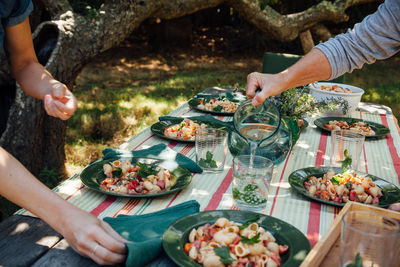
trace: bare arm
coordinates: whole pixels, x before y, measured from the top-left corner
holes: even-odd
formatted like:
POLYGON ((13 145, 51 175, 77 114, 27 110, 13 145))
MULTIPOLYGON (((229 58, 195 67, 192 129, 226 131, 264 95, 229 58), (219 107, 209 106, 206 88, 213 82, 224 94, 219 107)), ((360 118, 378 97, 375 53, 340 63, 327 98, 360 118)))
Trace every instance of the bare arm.
POLYGON ((10 54, 11 68, 13 75, 24 91, 31 96, 43 100, 45 104, 46 112, 50 115, 65 120, 69 118, 73 114, 76 109, 77 104, 75 98, 65 85, 54 79, 51 75, 37 60, 32 41, 29 21, 28 19, 17 25, 5 27, 6 33, 5 45, 10 54))
POLYGON ((287 69, 277 74, 263 74, 255 72, 248 75, 247 80, 246 94, 248 98, 253 98, 252 103, 257 106, 270 96, 276 95, 288 89, 320 80, 325 80, 329 78, 331 74, 331 68, 328 60, 324 54, 318 49, 312 49, 309 53, 298 61, 298 62, 287 69), (257 89, 261 89, 261 92, 256 95, 255 93, 257 89))
POLYGON ((45 221, 57 231, 63 235, 74 249, 81 254, 91 258, 100 264, 110 264, 121 262, 125 259, 125 240, 118 235, 108 224, 98 219, 92 215, 81 210, 60 197, 41 183, 13 157, 0 147, 0 188, 0 195, 2 195, 11 201, 27 209, 45 221), (96 249, 95 253, 92 252, 96 249))

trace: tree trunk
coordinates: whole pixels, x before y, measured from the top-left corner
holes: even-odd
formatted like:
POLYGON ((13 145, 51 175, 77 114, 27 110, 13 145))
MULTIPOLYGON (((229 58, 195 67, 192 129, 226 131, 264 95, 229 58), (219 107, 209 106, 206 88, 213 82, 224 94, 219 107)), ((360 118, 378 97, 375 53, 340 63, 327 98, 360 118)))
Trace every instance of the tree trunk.
MULTIPOLYGON (((230 5, 246 20, 278 40, 283 41, 291 41, 298 37, 300 33, 323 21, 341 22, 348 19, 345 10, 351 6, 377 0, 337 0, 333 2, 325 0, 306 10, 295 14, 282 15, 268 6, 262 10, 258 0, 117 0, 107 0, 94 17, 83 16, 73 12, 68 0, 35 0, 45 6, 51 20, 44 22, 38 26, 34 34, 35 48, 39 59, 55 78, 66 84, 71 88, 75 79, 84 66, 96 55, 118 44, 125 39, 146 19, 151 18, 170 19, 179 17, 222 4, 230 5)), ((66 122, 47 116, 43 108, 43 104, 41 100, 34 99, 24 94, 21 89, 17 88, 9 113, 6 128, 0 138, 0 145, 16 157, 32 172, 37 175, 44 167, 63 171, 65 157, 64 149, 66 130, 66 122)), ((3 63, 0 67, 0 79, 10 79, 8 74, 3 63)))
POLYGON ((299 36, 303 50, 304 54, 307 54, 314 46, 314 42, 312 38, 312 36, 310 30, 306 30, 308 31, 301 32, 299 35, 299 36))

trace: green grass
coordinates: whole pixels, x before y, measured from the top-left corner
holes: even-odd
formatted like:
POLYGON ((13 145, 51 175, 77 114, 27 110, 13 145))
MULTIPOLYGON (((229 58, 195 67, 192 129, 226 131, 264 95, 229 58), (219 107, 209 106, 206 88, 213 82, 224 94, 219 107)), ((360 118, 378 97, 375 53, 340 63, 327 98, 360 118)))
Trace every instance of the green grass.
MULTIPOLYGON (((209 87, 216 86, 237 87, 245 88, 247 73, 256 70, 261 66, 252 64, 235 64, 221 59, 220 62, 192 62, 192 67, 187 67, 185 61, 166 63, 174 70, 164 71, 159 69, 143 68, 143 61, 141 66, 132 69, 124 67, 122 71, 118 66, 112 67, 95 64, 93 68, 89 67, 79 77, 74 93, 79 101, 78 109, 68 122, 68 128, 66 148, 67 158, 67 169, 81 168, 101 156, 101 150, 107 147, 115 147, 123 143, 124 141, 150 126, 157 121, 159 116, 166 115, 184 103, 197 93, 209 87), (232 64, 227 68, 224 64, 232 64)), ((133 62, 128 66, 132 66, 133 62)))
POLYGON ((353 73, 345 75, 344 83, 354 85, 364 89, 365 91, 361 101, 382 104, 390 107, 397 118, 400 118, 400 56, 398 56, 385 61, 380 61, 370 65, 366 65, 360 70, 355 70, 353 73))

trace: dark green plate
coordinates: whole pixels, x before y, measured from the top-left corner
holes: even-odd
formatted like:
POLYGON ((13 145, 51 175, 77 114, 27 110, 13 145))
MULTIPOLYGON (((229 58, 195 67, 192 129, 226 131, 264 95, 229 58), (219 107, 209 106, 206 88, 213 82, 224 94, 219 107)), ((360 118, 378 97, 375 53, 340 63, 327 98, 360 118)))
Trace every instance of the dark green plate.
MULTIPOLYGON (((304 183, 308 178, 312 176, 321 177, 329 171, 333 171, 336 173, 341 173, 343 168, 327 167, 309 167, 307 168, 299 169, 291 173, 288 179, 291 186, 294 190, 307 197, 313 200, 326 204, 341 207, 345 206, 345 203, 336 203, 332 201, 326 201, 313 196, 309 195, 305 187, 304 188, 304 183)), ((387 207, 391 204, 400 201, 400 189, 395 185, 375 176, 357 171, 357 174, 365 175, 373 180, 376 185, 382 189, 383 196, 379 200, 378 206, 383 207, 387 207)))
MULTIPOLYGON (((234 113, 225 112, 211 111, 205 110, 198 108, 199 102, 200 100, 205 99, 210 100, 208 99, 217 98, 221 95, 200 95, 195 97, 194 97, 188 101, 188 105, 193 109, 198 111, 207 113, 215 115, 226 116, 233 116, 234 113)), ((223 95, 229 100, 238 104, 242 101, 246 100, 246 97, 240 94, 230 93, 226 93, 224 94, 220 94, 223 95)))
POLYGON ((187 244, 189 234, 192 229, 208 223, 213 224, 218 218, 223 217, 235 222, 244 223, 258 214, 259 218, 256 222, 261 226, 272 233, 279 245, 288 245, 289 249, 285 254, 281 255, 282 262, 282 266, 288 267, 295 266, 299 266, 310 250, 310 244, 306 237, 295 227, 279 219, 265 215, 249 211, 229 210, 215 210, 213 211, 207 211, 198 213, 181 218, 169 226, 163 234, 163 247, 168 256, 178 265, 187 267, 194 266, 202 266, 189 258, 183 250, 186 242, 187 244))
POLYGON ((314 123, 317 127, 323 130, 328 131, 330 132, 331 130, 325 128, 324 125, 328 123, 329 123, 329 121, 335 120, 339 121, 341 120, 347 122, 347 123, 357 121, 355 122, 363 121, 369 124, 374 131, 375 131, 375 135, 371 136, 366 136, 366 138, 382 137, 390 133, 390 130, 386 127, 384 125, 373 122, 367 121, 360 119, 344 117, 323 117, 315 120, 314 123))
MULTIPOLYGON (((164 135, 164 133, 165 129, 173 125, 179 124, 184 118, 175 118, 177 119, 172 119, 160 121, 152 125, 151 128, 152 133, 160 137, 165 139, 180 142, 189 143, 193 143, 196 141, 194 140, 185 140, 168 137, 164 135)), ((210 127, 219 129, 226 128, 226 127, 220 124, 211 122, 201 122, 207 124, 209 128, 210 127)))
MULTIPOLYGON (((174 176, 176 180, 176 184, 168 190, 157 193, 151 194, 125 194, 112 192, 108 192, 101 189, 100 184, 106 177, 103 171, 103 164, 116 160, 118 159, 116 158, 113 159, 101 160, 85 167, 80 176, 81 181, 88 187, 94 190, 105 194, 126 197, 138 198, 151 197, 156 197, 164 195, 173 193, 178 191, 189 185, 192 179, 192 175, 190 171, 183 167, 179 166, 174 170, 170 173, 174 176)), ((158 165, 159 161, 151 159, 137 158, 120 158, 120 160, 130 159, 133 164, 138 161, 141 162, 145 162, 153 165, 158 165)))

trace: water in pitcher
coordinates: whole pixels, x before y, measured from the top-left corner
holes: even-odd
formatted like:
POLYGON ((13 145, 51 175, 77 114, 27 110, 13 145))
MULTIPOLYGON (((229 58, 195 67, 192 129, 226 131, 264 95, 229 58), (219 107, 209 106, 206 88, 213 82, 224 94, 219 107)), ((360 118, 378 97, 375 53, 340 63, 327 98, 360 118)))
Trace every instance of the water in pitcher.
POLYGON ((253 160, 259 143, 272 134, 276 129, 276 128, 277 127, 262 123, 246 123, 244 124, 243 124, 239 131, 249 142, 250 148, 250 166, 251 168, 253 164, 253 160))

